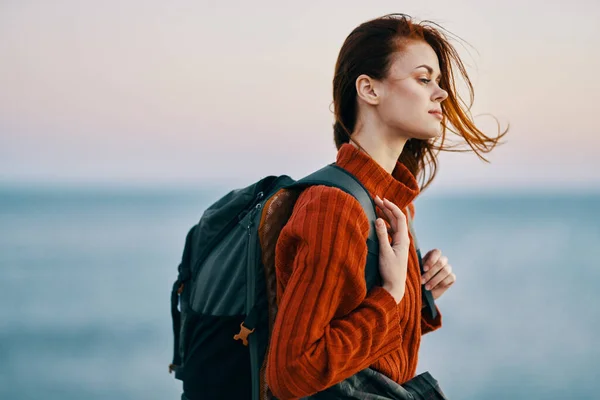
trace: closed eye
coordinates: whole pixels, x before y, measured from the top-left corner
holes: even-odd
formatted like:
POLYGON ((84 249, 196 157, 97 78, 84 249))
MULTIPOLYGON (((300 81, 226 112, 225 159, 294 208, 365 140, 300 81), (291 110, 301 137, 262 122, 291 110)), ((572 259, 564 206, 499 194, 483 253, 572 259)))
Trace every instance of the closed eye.
MULTIPOLYGON (((424 84, 426 85, 430 83, 433 80, 425 78, 420 78, 419 81, 424 84)), ((441 87, 440 85, 441 81, 441 79, 437 79, 439 80, 436 80, 437 85, 441 87)))

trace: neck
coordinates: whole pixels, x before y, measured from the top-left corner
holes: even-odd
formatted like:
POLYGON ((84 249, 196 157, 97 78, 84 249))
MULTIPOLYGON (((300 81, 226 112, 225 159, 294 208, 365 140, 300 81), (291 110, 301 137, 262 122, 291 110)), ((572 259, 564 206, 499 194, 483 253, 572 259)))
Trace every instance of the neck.
POLYGON ((388 135, 379 130, 361 128, 355 131, 352 135, 351 143, 356 147, 364 151, 376 162, 384 169, 391 174, 395 168, 399 157, 408 139, 403 137, 392 137, 392 135, 388 135))

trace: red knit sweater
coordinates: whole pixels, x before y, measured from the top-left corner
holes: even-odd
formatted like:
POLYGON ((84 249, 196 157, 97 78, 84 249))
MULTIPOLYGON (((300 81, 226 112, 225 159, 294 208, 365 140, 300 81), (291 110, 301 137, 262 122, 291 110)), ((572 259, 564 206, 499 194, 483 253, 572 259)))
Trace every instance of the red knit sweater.
MULTIPOLYGON (((367 252, 366 241, 369 230, 369 223, 359 202, 341 190, 324 186, 313 186, 303 192, 298 199, 291 217, 281 232, 276 247, 275 259, 277 282, 278 311, 272 334, 266 372, 266 379, 273 394, 280 399, 292 399, 310 395, 325 389, 370 366, 399 383, 403 383, 413 377, 416 371, 421 335, 441 327, 441 315, 431 322, 422 317, 421 287, 418 260, 414 246, 410 250, 405 296, 398 306, 390 294, 379 286, 367 293, 364 276, 367 252)), ((391 175, 367 155, 350 144, 344 144, 339 151, 336 163, 357 177, 372 195, 390 200, 403 210, 412 203, 419 191, 415 177, 399 162, 391 175)))

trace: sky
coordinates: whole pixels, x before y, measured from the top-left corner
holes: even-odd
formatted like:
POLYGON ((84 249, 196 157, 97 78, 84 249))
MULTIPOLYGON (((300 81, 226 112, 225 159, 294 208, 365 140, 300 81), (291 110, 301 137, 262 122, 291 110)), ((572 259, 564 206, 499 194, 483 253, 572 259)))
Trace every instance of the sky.
POLYGON ((345 37, 361 22, 389 13, 402 12, 421 20, 433 20, 463 40, 455 42, 475 86, 475 101, 472 111, 483 130, 493 135, 498 127, 487 114, 495 115, 503 128, 511 124, 505 143, 489 155, 490 164, 483 163, 473 154, 441 154, 439 174, 431 187, 447 191, 549 190, 553 191, 600 190, 598 109, 600 57, 600 3, 586 0, 560 1, 433 1, 421 2, 379 1, 172 1, 140 0, 99 2, 67 0, 48 1, 8 0, 0 1, 0 183, 15 184, 124 185, 197 185, 213 182, 249 183, 269 174, 289 174, 297 179, 336 159, 332 137, 331 84, 336 57, 345 37))

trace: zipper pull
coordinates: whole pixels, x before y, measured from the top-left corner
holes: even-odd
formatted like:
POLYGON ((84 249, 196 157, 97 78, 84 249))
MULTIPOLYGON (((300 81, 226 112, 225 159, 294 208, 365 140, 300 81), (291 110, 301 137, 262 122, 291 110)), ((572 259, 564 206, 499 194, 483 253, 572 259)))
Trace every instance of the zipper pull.
POLYGON ((254 218, 257 211, 261 209, 262 205, 259 201, 263 198, 264 194, 261 190, 257 195, 254 202, 257 203, 252 209, 250 212, 250 215, 248 219, 248 223, 247 228, 248 230, 252 227, 254 218))
POLYGON ((250 214, 251 214, 248 220, 248 224, 247 228, 248 230, 252 227, 254 223, 254 219, 256 212, 262 208, 262 204, 260 203, 258 203, 252 210, 250 214))
POLYGON ((238 216, 238 221, 242 221, 247 215, 249 212, 253 212, 257 206, 253 205, 259 202, 264 196, 264 194, 261 190, 256 196, 253 202, 252 202, 250 206, 243 210, 238 216))
POLYGON ((240 332, 232 337, 235 340, 241 340, 244 346, 248 346, 248 336, 255 331, 255 328, 251 329, 245 326, 243 322, 240 325, 240 332))

